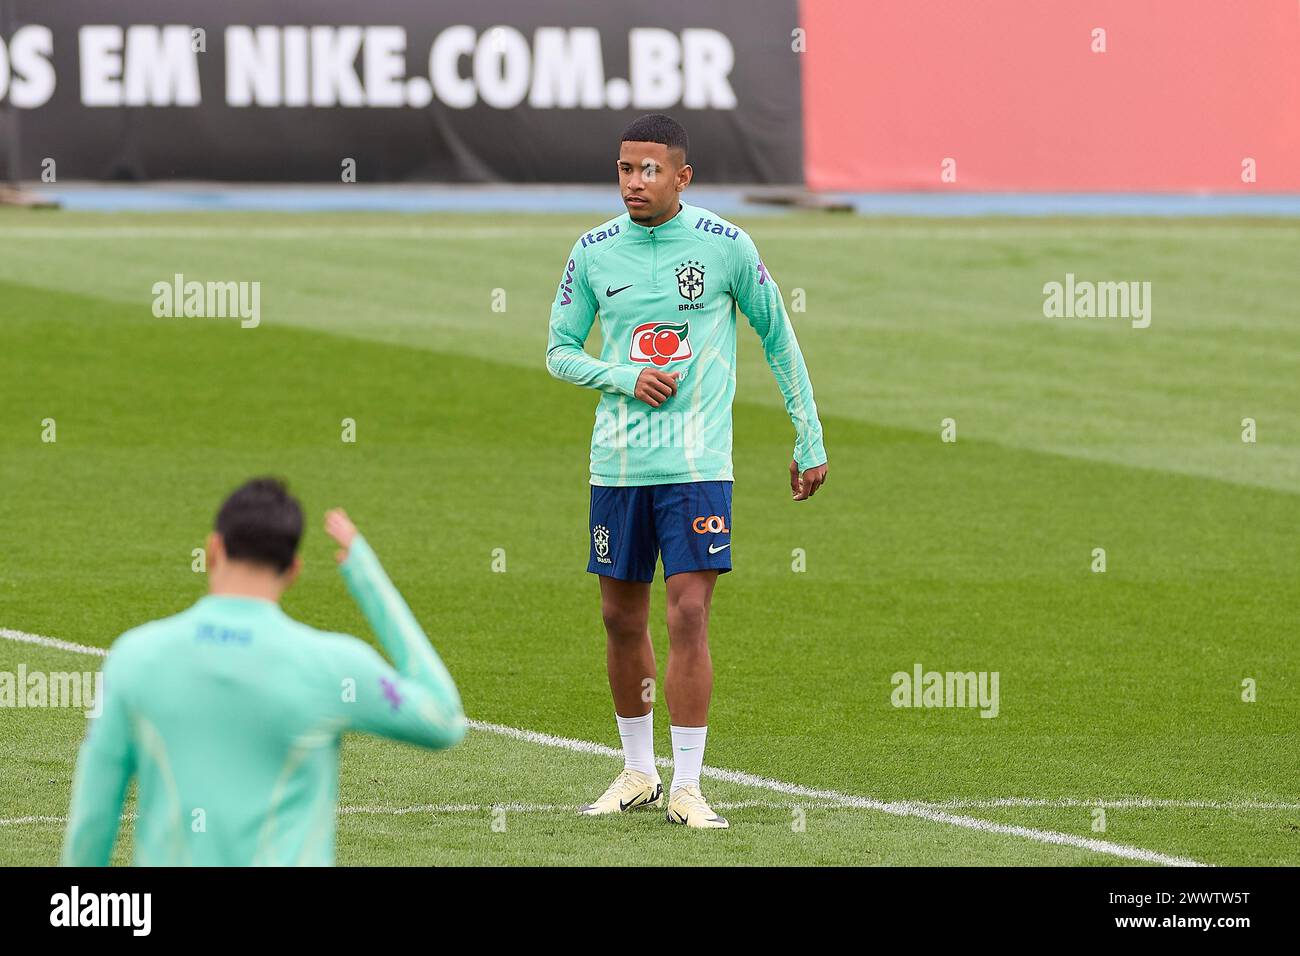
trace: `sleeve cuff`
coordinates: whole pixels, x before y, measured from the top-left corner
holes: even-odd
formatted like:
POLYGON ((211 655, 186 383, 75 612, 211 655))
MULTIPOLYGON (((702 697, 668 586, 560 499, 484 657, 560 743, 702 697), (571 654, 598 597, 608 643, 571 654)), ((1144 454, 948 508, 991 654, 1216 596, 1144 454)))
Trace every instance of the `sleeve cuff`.
POLYGON ((615 388, 620 392, 630 397, 635 395, 636 386, 641 371, 641 367, 630 365, 625 366, 620 365, 613 371, 611 380, 615 388))
POLYGON ((794 450, 793 457, 800 472, 826 464, 828 459, 823 444, 819 441, 814 445, 802 449, 797 444, 794 450))
POLYGON ((348 556, 339 567, 344 577, 348 579, 354 579, 363 575, 368 567, 372 567, 377 559, 373 549, 358 531, 349 549, 348 556))

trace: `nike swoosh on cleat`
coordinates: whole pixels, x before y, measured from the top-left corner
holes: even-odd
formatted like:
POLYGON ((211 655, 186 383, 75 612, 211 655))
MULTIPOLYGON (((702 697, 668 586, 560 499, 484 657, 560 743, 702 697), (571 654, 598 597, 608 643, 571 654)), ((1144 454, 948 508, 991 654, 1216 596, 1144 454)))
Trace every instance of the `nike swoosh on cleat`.
POLYGON ((620 800, 620 811, 626 811, 638 805, 638 801, 639 797, 635 797, 626 804, 620 800))
POLYGON ((714 554, 718 553, 725 549, 730 547, 730 543, 717 547, 710 545, 709 548, 709 553, 714 554))
POLYGON ((632 284, 627 285, 616 289, 612 289, 607 285, 606 296, 611 297, 628 288, 632 287, 632 284))

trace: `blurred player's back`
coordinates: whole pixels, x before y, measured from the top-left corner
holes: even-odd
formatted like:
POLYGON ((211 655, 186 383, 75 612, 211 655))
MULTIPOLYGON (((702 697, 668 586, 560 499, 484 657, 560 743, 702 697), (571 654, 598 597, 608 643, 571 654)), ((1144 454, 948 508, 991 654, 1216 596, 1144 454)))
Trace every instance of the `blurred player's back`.
POLYGON ((101 713, 92 724, 78 760, 63 856, 64 864, 101 865, 108 862, 130 777, 139 779, 134 862, 143 865, 327 865, 333 862, 340 734, 352 729, 439 750, 463 739, 466 719, 452 678, 368 544, 340 511, 332 513, 344 581, 393 661, 392 666, 369 645, 355 637, 318 631, 289 618, 275 600, 238 593, 211 593, 183 613, 130 630, 115 643, 105 663, 101 713))
POLYGON ((293 621, 275 605, 258 599, 208 596, 184 613, 133 631, 120 641, 111 678, 123 695, 132 720, 140 813, 136 833, 136 863, 147 865, 323 864, 332 861, 339 733, 346 723, 343 682, 358 655, 351 638, 324 634, 293 621))

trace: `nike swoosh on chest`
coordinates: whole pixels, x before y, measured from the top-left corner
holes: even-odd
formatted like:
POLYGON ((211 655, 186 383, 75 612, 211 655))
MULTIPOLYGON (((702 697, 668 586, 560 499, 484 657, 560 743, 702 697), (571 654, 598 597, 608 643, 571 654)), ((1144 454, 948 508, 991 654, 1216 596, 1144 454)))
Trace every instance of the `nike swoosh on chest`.
POLYGON ((704 250, 676 244, 670 248, 660 248, 653 261, 646 243, 628 245, 627 249, 612 250, 601 259, 591 275, 591 287, 598 301, 598 308, 605 312, 607 318, 659 318, 667 320, 685 317, 714 305, 717 296, 730 294, 723 273, 725 266, 704 250), (647 307, 663 308, 663 315, 646 316, 647 307))

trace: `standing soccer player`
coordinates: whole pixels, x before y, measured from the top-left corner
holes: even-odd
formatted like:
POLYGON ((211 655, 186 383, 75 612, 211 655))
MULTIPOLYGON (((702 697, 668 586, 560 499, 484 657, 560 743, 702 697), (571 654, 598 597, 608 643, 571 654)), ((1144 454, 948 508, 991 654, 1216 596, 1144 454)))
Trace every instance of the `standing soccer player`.
POLYGON ((592 438, 589 571, 599 575, 609 678, 626 766, 601 797, 579 811, 588 816, 663 805, 664 796, 653 753, 653 706, 644 693, 657 670, 648 628, 650 587, 659 554, 663 559, 670 649, 664 686, 670 715, 674 770, 666 817, 671 822, 698 828, 726 828, 729 823, 710 808, 699 788, 713 680, 707 621, 717 576, 731 570, 732 406, 736 384, 736 307, 744 312, 760 340, 797 434, 789 474, 793 500, 809 499, 825 481, 827 460, 811 382, 777 287, 746 232, 705 209, 688 205, 680 198, 693 176, 685 130, 669 116, 653 113, 635 120, 623 133, 617 167, 626 213, 588 232, 573 246, 552 308, 546 364, 553 377, 601 391, 592 438), (603 343, 599 360, 584 352, 584 344, 598 313, 603 343))
POLYGON ((447 670, 364 538, 341 509, 326 514, 326 531, 337 543, 342 578, 395 665, 391 666, 369 645, 352 636, 318 631, 286 616, 277 602, 299 573, 298 543, 304 526, 300 506, 279 481, 258 478, 237 489, 221 507, 207 545, 210 593, 181 614, 133 629, 116 640, 105 662, 102 713, 92 724, 78 759, 62 858, 63 865, 107 865, 128 783, 133 775, 139 783, 134 862, 139 865, 330 865, 334 860, 340 735, 358 730, 438 750, 462 740, 466 727, 459 694, 447 670))

